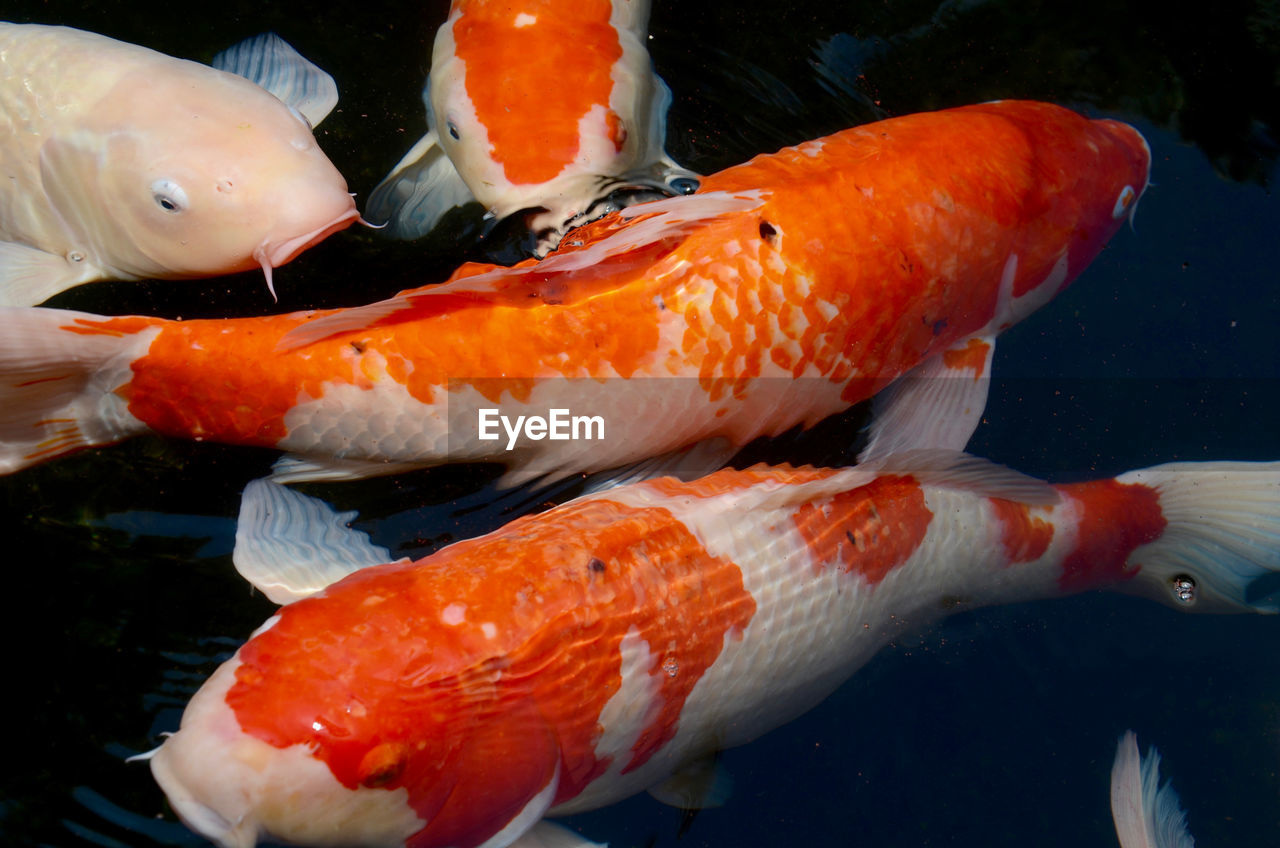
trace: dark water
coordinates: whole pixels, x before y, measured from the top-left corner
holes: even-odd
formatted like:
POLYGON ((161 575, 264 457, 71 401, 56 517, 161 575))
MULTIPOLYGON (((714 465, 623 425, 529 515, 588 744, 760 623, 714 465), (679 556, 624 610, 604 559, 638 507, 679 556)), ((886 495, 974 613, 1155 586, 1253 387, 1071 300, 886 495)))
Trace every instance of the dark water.
MULTIPOLYGON (((881 117, 1004 97, 1042 98, 1137 124, 1152 143, 1154 183, 1136 218, 1068 292, 1002 337, 995 365, 997 386, 972 451, 1053 480, 1080 479, 1173 460, 1280 459, 1280 205, 1273 193, 1280 122, 1280 3, 1223 1, 1186 13, 1157 2, 751 3, 656 3, 650 43, 655 62, 675 93, 668 150, 683 164, 706 173, 789 143, 881 117), (858 40, 823 72, 812 64, 820 45, 843 33, 858 40)), ((1052 846, 1113 845, 1106 782, 1117 736, 1128 727, 1159 748, 1201 846, 1280 845, 1280 622, 1273 618, 1188 616, 1127 597, 1089 596, 973 612, 891 647, 814 713, 723 758, 736 786, 728 805, 696 816, 681 845, 1052 846)), ((5 504, 6 672, 0 774, 0 845, 202 845, 176 822, 144 766, 122 760, 157 744, 194 688, 273 608, 235 576, 228 557, 240 489, 269 468, 272 452, 144 439, 67 459, 0 480, 5 504)), ((242 2, 139 4, 6 0, 0 14, 12 20, 70 24, 201 61, 241 37, 273 28, 336 77, 344 102, 319 130, 321 144, 363 197, 422 129, 418 91, 444 4, 365 3, 304 7, 242 2)), ((389 244, 363 231, 339 234, 278 273, 279 309, 360 303, 444 277, 459 259, 456 244, 389 244)), ((431 547, 490 528, 504 517, 479 494, 482 473, 463 469, 327 492, 417 547, 431 547), (418 528, 405 536, 405 506, 424 504, 418 528)), ((201 316, 275 311, 257 275, 202 282, 100 285, 61 295, 56 305, 100 312, 201 316)), ((676 845, 681 814, 642 796, 573 820, 593 839, 618 845, 676 845)))

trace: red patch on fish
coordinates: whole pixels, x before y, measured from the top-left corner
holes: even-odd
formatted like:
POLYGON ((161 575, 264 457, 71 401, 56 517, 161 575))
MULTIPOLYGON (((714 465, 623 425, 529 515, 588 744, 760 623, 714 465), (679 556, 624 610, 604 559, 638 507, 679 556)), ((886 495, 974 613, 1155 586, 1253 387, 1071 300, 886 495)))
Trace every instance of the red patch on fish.
POLYGON ((1158 492, 1151 487, 1139 484, 1121 484, 1113 479, 1062 486, 1060 491, 1075 502, 1081 514, 1076 529, 1076 548, 1064 559, 1059 584, 1064 591, 1079 591, 1113 581, 1131 579, 1138 571, 1126 571, 1125 566, 1129 556, 1135 549, 1160 537, 1167 523, 1160 507, 1158 492))
POLYGON ((570 16, 544 0, 482 2, 477 0, 453 23, 456 56, 466 65, 466 89, 478 118, 486 128, 494 160, 502 164, 506 178, 515 184, 535 184, 554 178, 579 155, 579 121, 595 107, 607 108, 613 88, 612 69, 623 50, 611 21, 612 5, 608 0, 579 0, 570 16), (522 73, 511 74, 511 56, 518 56, 522 73))
POLYGON ((795 512, 793 519, 810 552, 815 565, 822 567, 839 563, 845 572, 861 574, 871 585, 877 584, 892 570, 906 562, 923 540, 933 516, 925 503, 922 490, 913 477, 883 476, 864 486, 832 497, 829 501, 805 504, 795 512))
POLYGON ((638 768, 675 735, 685 700, 722 650, 727 636, 741 635, 757 608, 735 563, 709 555, 689 530, 665 509, 639 509, 606 500, 588 500, 562 508, 555 523, 523 518, 488 536, 457 544, 419 562, 365 568, 316 596, 280 609, 280 621, 242 647, 236 681, 226 698, 244 731, 277 747, 308 745, 343 785, 407 789, 412 808, 430 823, 411 843, 476 845, 500 829, 560 772, 555 803, 575 796, 609 768, 609 759, 596 757, 600 712, 622 685, 621 644, 629 632, 645 641, 653 659, 649 673, 658 707, 639 735, 624 769, 638 768))
POLYGON ((1055 526, 1041 517, 1033 517, 1027 504, 992 497, 989 502, 1000 527, 1002 547, 1010 563, 1030 562, 1043 556, 1053 538, 1055 526))
POLYGON ((668 477, 649 480, 636 484, 670 497, 686 497, 711 498, 733 492, 743 491, 762 484, 795 485, 828 478, 840 472, 840 469, 797 468, 759 464, 745 470, 727 469, 687 482, 668 477))

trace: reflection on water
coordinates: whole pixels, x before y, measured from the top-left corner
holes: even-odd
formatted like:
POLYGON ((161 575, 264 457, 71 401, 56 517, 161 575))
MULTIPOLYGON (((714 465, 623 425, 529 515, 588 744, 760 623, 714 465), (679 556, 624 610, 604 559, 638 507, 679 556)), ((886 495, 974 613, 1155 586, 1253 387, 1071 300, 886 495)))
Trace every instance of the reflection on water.
MULTIPOLYGON (((1132 232, 1122 232, 1069 292, 1000 338, 992 403, 970 449, 1023 470, 1066 481, 1174 460, 1280 458, 1280 366, 1272 329, 1280 323, 1278 203, 1265 184, 1274 177, 1280 110, 1280 16, 1267 0, 1220 4, 1209 14, 1176 13, 1162 4, 969 2, 733 4, 657 2, 650 50, 675 95, 668 149, 676 160, 705 173, 796 141, 883 116, 1010 96, 1041 98, 1137 122, 1154 147, 1153 182, 1132 232)), ((836 841, 861 845, 1113 845, 1105 786, 1116 737, 1127 727, 1160 749, 1198 839, 1205 845, 1269 844, 1280 826, 1280 636, 1275 619, 1192 617, 1125 597, 1090 596, 965 614, 890 648, 814 713, 723 758, 736 786, 728 806, 698 814, 681 845, 741 845, 836 841)), ((0 779, 0 842, 22 845, 200 845, 173 819, 144 765, 123 760, 155 746, 197 684, 273 610, 236 577, 228 557, 240 490, 273 461, 269 451, 147 440, 82 454, 1 480, 8 523, 8 764, 0 779)), ((321 144, 363 197, 421 129, 420 86, 429 43, 446 4, 334 5, 293 20, 287 7, 245 3, 120 5, 10 0, 7 18, 76 25, 201 61, 243 36, 273 28, 337 78, 344 100, 319 131, 321 144)), ((375 541, 415 555, 480 532, 569 491, 493 500, 490 469, 450 469, 342 487, 308 489, 360 513, 375 541)), ((341 233, 278 272, 279 309, 359 303, 444 277, 459 260, 457 244, 389 244, 364 231, 341 233)), ((274 312, 257 275, 189 283, 109 284, 67 293, 56 304, 99 312, 202 316, 274 312)), ((617 845, 675 844, 681 815, 642 796, 574 819, 590 837, 617 845)), ((759 448, 758 458, 836 461, 861 419, 857 411, 804 443, 759 448)))

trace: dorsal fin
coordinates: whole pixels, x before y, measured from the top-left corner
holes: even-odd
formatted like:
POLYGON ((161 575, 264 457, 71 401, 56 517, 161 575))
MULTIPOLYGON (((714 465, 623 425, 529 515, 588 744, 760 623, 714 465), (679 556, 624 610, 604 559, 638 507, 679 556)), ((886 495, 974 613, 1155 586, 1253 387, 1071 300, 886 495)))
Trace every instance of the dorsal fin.
POLYGON ((273 32, 266 32, 246 39, 217 54, 211 63, 214 68, 238 75, 255 83, 301 114, 312 128, 318 126, 337 104, 339 98, 336 84, 330 75, 308 60, 289 44, 273 32))

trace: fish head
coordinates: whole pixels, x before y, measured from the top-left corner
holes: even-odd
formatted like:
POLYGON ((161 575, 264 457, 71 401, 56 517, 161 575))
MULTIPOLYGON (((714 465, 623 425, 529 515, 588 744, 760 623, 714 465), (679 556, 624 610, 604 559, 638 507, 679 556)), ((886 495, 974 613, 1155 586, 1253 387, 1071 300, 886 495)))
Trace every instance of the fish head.
POLYGON ((476 651, 478 641, 445 612, 406 602, 423 598, 393 565, 367 568, 314 596, 285 607, 209 679, 189 703, 179 728, 150 759, 153 773, 182 820, 218 845, 245 848, 260 838, 305 844, 475 846, 504 833, 494 844, 505 845, 541 818, 559 787, 560 757, 555 738, 520 684, 509 682, 507 658, 476 651))
POLYGON ((429 120, 442 148, 477 201, 500 219, 521 210, 542 208, 560 223, 579 215, 621 185, 637 183, 675 195, 667 182, 692 176, 667 159, 663 146, 670 93, 654 70, 643 41, 649 4, 597 2, 585 3, 573 19, 539 10, 537 3, 521 14, 498 4, 456 4, 451 18, 437 33, 428 88, 423 92, 429 120))
POLYGON ((125 75, 97 105, 76 140, 80 153, 92 152, 67 168, 81 188, 65 187, 63 197, 103 265, 124 277, 198 277, 280 266, 334 232, 350 225, 359 215, 344 179, 318 146, 303 116, 247 80, 194 63, 184 63, 175 72, 144 81, 125 75))
MULTIPOLYGON (((1097 256, 1125 222, 1131 220, 1138 201, 1149 185, 1152 152, 1140 132, 1128 124, 1108 119, 1092 120, 1051 104, 1028 101, 999 101, 965 108, 961 112, 997 116, 1001 134, 1011 132, 1030 146, 1031 158, 1009 170, 1010 184, 1018 188, 1023 212, 1010 232, 1016 234, 1011 241, 995 316, 990 329, 998 331, 1017 322, 1064 290, 1097 256)), ((994 134, 988 144, 999 144, 994 134)))

